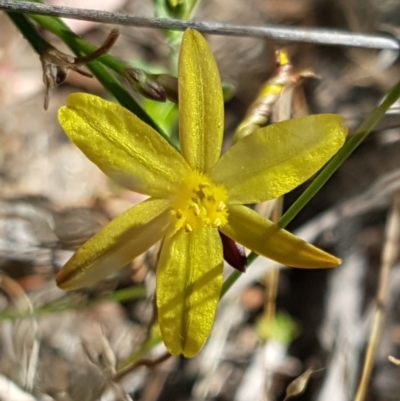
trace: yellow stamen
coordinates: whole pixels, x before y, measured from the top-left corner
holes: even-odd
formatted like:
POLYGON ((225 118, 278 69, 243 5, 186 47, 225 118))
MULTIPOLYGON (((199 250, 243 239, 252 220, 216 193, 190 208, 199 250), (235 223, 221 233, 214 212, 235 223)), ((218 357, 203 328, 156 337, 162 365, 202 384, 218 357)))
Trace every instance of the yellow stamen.
POLYGON ((175 201, 172 206, 174 224, 176 230, 183 229, 188 232, 198 229, 204 225, 208 225, 215 228, 220 227, 227 223, 228 216, 227 205, 227 192, 223 186, 213 184, 209 178, 202 174, 196 171, 192 171, 184 178, 183 183, 176 195, 175 201))
POLYGON ((193 210, 196 217, 200 216, 200 209, 197 203, 194 203, 193 206, 193 210))

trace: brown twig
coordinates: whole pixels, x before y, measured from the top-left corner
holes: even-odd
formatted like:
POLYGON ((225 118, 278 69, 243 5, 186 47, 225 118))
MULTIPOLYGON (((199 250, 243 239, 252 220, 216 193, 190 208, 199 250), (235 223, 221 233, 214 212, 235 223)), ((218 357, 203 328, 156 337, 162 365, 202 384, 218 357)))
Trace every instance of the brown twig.
POLYGON ((381 268, 376 298, 376 309, 373 324, 364 361, 362 374, 354 401, 363 401, 366 395, 373 365, 376 348, 381 334, 384 321, 385 310, 388 293, 388 287, 390 270, 396 260, 398 252, 398 246, 400 238, 400 191, 396 191, 394 195, 385 233, 385 241, 382 256, 381 268))
POLYGON ((161 357, 154 359, 142 359, 137 362, 122 369, 117 372, 113 379, 115 382, 119 382, 124 376, 130 373, 136 369, 140 367, 145 367, 152 368, 165 361, 169 359, 172 355, 168 353, 164 353, 161 357))

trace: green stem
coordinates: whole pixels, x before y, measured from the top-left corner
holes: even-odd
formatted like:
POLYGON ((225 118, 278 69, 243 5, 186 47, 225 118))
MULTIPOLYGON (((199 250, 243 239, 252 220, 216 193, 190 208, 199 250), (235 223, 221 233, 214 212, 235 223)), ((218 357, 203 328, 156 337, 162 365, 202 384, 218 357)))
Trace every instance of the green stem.
MULTIPOLYGON (((38 15, 29 14, 29 17, 40 25, 45 29, 59 37, 62 40, 72 49, 76 48, 78 50, 79 56, 86 55, 92 53, 96 50, 96 47, 69 29, 69 28, 63 21, 56 17, 49 17, 38 15)), ((125 63, 117 59, 110 55, 106 54, 101 56, 97 59, 105 65, 116 72, 121 75, 126 67, 125 63)), ((43 4, 43 1, 39 0, 25 0, 30 2, 43 4)))
MULTIPOLYGON (((110 94, 124 107, 129 110, 142 120, 152 127, 168 141, 168 137, 147 113, 140 106, 114 76, 109 73, 102 63, 103 62, 108 66, 118 73, 121 73, 125 67, 123 63, 108 55, 103 55, 96 60, 87 64, 88 68, 110 94)), ((65 42, 77 56, 81 57, 94 51, 95 47, 87 42, 82 38, 71 31, 67 25, 59 18, 35 15, 29 14, 29 17, 35 21, 44 28, 57 36, 65 42)), ((16 21, 11 17, 22 33, 27 30, 26 18, 16 21)), ((31 2, 41 3, 43 1, 35 0, 31 2)))
MULTIPOLYGON (((343 163, 352 153, 365 139, 391 106, 400 98, 400 81, 392 88, 386 96, 383 102, 370 113, 366 120, 363 121, 354 134, 346 143, 343 147, 324 167, 305 191, 300 196, 279 220, 278 225, 283 228, 287 226, 293 219, 316 194, 343 163)), ((223 296, 242 274, 235 270, 225 281, 222 288, 221 297, 223 296)), ((259 256, 252 251, 247 258, 248 266, 259 256)))
POLYGON ((20 31, 24 37, 30 44, 36 52, 40 55, 44 54, 51 46, 37 31, 33 24, 22 14, 12 13, 8 13, 8 16, 20 31))
POLYGON ((144 286, 134 286, 119 290, 118 290, 102 298, 94 299, 88 303, 68 298, 64 298, 39 307, 31 311, 22 312, 17 310, 7 310, 0 312, 0 321, 13 320, 25 318, 38 317, 49 314, 63 312, 69 310, 77 310, 84 307, 88 307, 101 302, 108 301, 113 301, 119 303, 133 300, 144 297, 146 294, 146 290, 144 286))
MULTIPOLYGON (((29 14, 29 17, 45 29, 57 36, 73 50, 77 55, 81 56, 93 53, 96 49, 96 47, 69 29, 69 27, 61 20, 56 17, 50 17, 38 15, 33 15, 29 14)), ((96 59, 117 73, 122 75, 126 67, 125 63, 108 54, 104 54, 96 59)))
POLYGON ((293 204, 282 217, 277 224, 282 227, 286 227, 300 211, 309 201, 322 187, 352 153, 365 139, 385 114, 392 104, 394 104, 400 96, 400 81, 396 86, 391 89, 382 103, 370 113, 366 120, 361 123, 356 132, 346 143, 343 147, 327 164, 323 169, 315 178, 311 184, 293 204))
MULTIPOLYGON (((104 66, 101 62, 101 59, 110 59, 112 57, 102 56, 97 60, 87 63, 87 67, 111 95, 124 107, 129 110, 146 123, 152 127, 166 139, 168 139, 158 126, 133 98, 130 94, 120 83, 104 66)), ((50 31, 62 39, 76 55, 81 57, 95 50, 95 48, 87 43, 81 38, 73 33, 62 21, 53 17, 33 16, 31 17, 44 28, 50 31), (85 43, 85 47, 81 46, 85 43)))

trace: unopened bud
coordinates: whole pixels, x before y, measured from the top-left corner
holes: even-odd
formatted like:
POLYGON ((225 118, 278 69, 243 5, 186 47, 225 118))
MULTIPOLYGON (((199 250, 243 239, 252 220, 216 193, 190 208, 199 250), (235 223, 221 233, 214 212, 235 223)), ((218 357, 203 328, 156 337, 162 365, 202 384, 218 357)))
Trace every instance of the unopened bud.
POLYGON ((221 232, 219 232, 221 240, 223 247, 223 255, 226 262, 227 262, 234 268, 243 274, 246 271, 247 261, 246 255, 243 247, 221 232))
POLYGON ((157 74, 159 75, 154 75, 154 79, 162 86, 165 92, 166 96, 167 99, 172 102, 176 104, 178 104, 178 80, 177 78, 170 75, 164 74, 157 74))
POLYGON ((146 97, 156 101, 165 102, 167 98, 165 91, 162 85, 159 84, 155 78, 155 76, 144 71, 140 69, 130 67, 126 67, 123 73, 123 75, 127 80, 134 91, 146 97))
POLYGON ((190 18, 194 12, 199 0, 165 0, 166 4, 166 9, 170 18, 176 18, 180 19, 185 20, 190 18))

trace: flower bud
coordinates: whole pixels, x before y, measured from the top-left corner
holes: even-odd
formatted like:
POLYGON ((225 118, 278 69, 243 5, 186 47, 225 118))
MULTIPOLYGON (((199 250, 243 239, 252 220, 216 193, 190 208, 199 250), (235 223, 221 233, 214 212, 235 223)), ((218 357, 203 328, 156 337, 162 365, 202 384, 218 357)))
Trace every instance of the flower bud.
POLYGON ((165 91, 162 85, 160 85, 152 74, 149 74, 143 70, 131 67, 126 67, 123 73, 123 75, 127 80, 134 91, 146 97, 156 101, 165 102, 167 98, 165 91))

